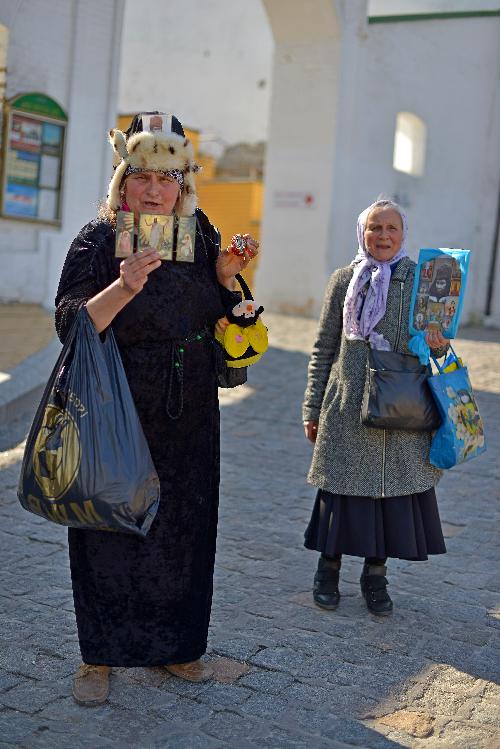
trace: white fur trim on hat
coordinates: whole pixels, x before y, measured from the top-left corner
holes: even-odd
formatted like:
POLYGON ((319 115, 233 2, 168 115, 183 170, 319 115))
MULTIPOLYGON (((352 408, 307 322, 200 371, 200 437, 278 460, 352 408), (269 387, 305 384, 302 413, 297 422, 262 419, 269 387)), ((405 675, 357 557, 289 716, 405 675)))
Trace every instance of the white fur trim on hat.
POLYGON ((180 170, 184 176, 184 188, 180 193, 175 209, 176 214, 180 216, 189 216, 194 214, 197 206, 196 184, 194 178, 195 165, 193 147, 188 139, 175 133, 153 132, 148 131, 136 133, 127 141, 122 131, 114 129, 110 132, 109 139, 113 147, 115 156, 120 159, 109 185, 107 204, 112 210, 119 210, 121 203, 120 188, 127 166, 146 170, 167 171, 174 169, 180 170))

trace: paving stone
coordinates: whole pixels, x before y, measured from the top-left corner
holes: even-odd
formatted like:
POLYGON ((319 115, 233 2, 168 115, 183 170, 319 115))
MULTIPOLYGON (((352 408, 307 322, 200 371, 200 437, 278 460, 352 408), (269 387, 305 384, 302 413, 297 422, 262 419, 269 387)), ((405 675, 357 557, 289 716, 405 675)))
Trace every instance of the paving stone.
POLYGON ((259 638, 251 637, 233 638, 221 639, 219 635, 213 639, 211 647, 211 651, 218 655, 233 658, 237 660, 244 661, 248 659, 262 648, 259 638))
POLYGON ((56 746, 65 747, 76 747, 79 749, 107 749, 113 747, 117 748, 117 743, 109 738, 93 733, 90 726, 83 732, 74 732, 73 727, 65 723, 58 723, 53 721, 49 723, 47 722, 38 728, 37 732, 28 736, 20 745, 23 749, 52 749, 56 746))
POLYGON ((288 692, 285 696, 271 694, 264 694, 254 693, 244 702, 239 711, 247 715, 259 717, 272 721, 280 714, 288 710, 290 705, 294 701, 289 698, 288 692))
POLYGON ((301 735, 299 733, 280 727, 272 727, 268 735, 259 737, 258 746, 262 749, 327 749, 341 749, 347 745, 330 741, 326 742, 322 739, 318 737, 314 737, 305 734, 301 735))
POLYGON ((419 738, 426 738, 432 735, 434 728, 434 717, 426 713, 404 710, 399 710, 391 714, 386 715, 378 719, 378 722, 396 729, 402 730, 412 736, 419 738))
POLYGON ((185 723, 191 726, 199 724, 212 716, 213 712, 210 706, 202 703, 184 698, 180 698, 174 707, 168 713, 168 718, 179 723, 185 723))
POLYGON ((43 686, 39 683, 25 682, 0 695, 0 704, 7 707, 14 709, 20 712, 33 715, 50 703, 54 701, 64 694, 64 687, 58 683, 53 683, 49 686, 43 686))
POLYGON ((197 701, 208 706, 214 710, 219 711, 223 709, 235 709, 242 705, 252 695, 252 691, 242 686, 231 684, 225 684, 213 683, 210 688, 205 690, 197 696, 197 701))
POLYGON ((223 746, 223 744, 212 737, 208 737, 204 734, 192 732, 176 731, 172 732, 165 728, 161 728, 156 734, 149 734, 144 737, 142 746, 147 746, 147 749, 210 749, 223 746))
POLYGON ((110 692, 109 703, 125 709, 131 709, 135 711, 143 711, 146 715, 150 710, 162 715, 174 713, 178 701, 175 695, 165 691, 143 685, 132 685, 118 682, 112 674, 110 682, 110 692))
POLYGON ((242 663, 233 659, 222 657, 211 659, 210 664, 214 671, 214 679, 219 682, 225 684, 234 682, 249 671, 249 667, 246 663, 242 663))
POLYGON ((285 648, 265 648, 250 659, 250 662, 258 666, 274 669, 280 671, 287 671, 292 674, 301 673, 305 667, 305 662, 312 659, 303 656, 305 655, 285 648))
POLYGON ((16 675, 6 672, 0 672, 0 691, 4 691, 16 686, 22 681, 22 678, 16 675))
POLYGON ((478 749, 478 747, 494 747, 496 742, 496 746, 500 746, 500 732, 495 729, 468 722, 449 721, 439 734, 439 738, 443 739, 446 747, 450 746, 454 749, 478 749))
POLYGON ((211 720, 203 724, 201 728, 206 734, 223 742, 234 742, 236 736, 239 736, 254 740, 265 733, 265 726, 260 720, 244 717, 236 713, 227 711, 222 711, 215 714, 211 720))
POLYGON ((496 702, 485 700, 474 706, 471 712, 470 717, 471 722, 477 724, 488 724, 496 727, 500 729, 500 688, 497 688, 498 697, 496 702))
POLYGON ((293 683, 294 679, 291 675, 270 671, 259 670, 254 671, 243 677, 240 681, 240 685, 253 689, 264 694, 279 694, 284 693, 287 688, 293 683))
POLYGON ((360 747, 368 747, 372 749, 395 749, 393 742, 371 728, 358 721, 342 717, 337 717, 326 711, 322 710, 305 712, 297 709, 293 712, 295 718, 303 730, 307 726, 309 731, 322 737, 360 747))
POLYGON ((24 740, 27 736, 31 735, 38 730, 39 724, 37 720, 28 717, 24 714, 9 710, 0 712, 0 736, 5 743, 11 746, 18 744, 24 740))

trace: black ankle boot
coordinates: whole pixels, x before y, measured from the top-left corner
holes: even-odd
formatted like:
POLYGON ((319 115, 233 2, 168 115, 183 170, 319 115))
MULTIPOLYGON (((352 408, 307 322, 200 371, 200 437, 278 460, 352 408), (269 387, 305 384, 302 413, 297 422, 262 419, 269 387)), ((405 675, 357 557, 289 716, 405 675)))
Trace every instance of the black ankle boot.
POLYGON ((387 566, 374 566, 365 564, 360 579, 361 590, 366 602, 368 608, 371 613, 382 616, 391 614, 393 609, 393 603, 387 591, 388 580, 385 576, 387 570, 387 566))
POLYGON ((326 559, 321 556, 318 562, 318 567, 314 577, 313 596, 314 602, 319 606, 325 609, 332 610, 336 609, 339 603, 340 595, 338 587, 341 562, 340 560, 330 560, 326 559))

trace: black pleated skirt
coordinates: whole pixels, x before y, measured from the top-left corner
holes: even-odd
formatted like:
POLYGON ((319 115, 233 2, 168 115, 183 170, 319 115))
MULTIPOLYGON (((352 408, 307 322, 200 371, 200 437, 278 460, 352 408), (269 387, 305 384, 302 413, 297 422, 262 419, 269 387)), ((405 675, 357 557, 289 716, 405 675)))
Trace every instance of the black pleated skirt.
POLYGON ((397 497, 379 498, 336 495, 322 489, 318 490, 310 522, 305 533, 305 547, 332 556, 343 554, 356 556, 381 558, 390 557, 423 562, 430 555, 445 553, 446 549, 441 526, 435 491, 432 487, 425 492, 397 497))

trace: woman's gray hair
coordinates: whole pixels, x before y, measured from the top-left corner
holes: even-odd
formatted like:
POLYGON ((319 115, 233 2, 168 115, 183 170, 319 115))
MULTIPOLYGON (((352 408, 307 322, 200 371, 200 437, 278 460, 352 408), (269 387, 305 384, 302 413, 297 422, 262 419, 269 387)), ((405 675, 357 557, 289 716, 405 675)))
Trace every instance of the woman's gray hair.
POLYGON ((390 208, 396 210, 400 216, 404 228, 405 225, 405 215, 403 210, 401 206, 396 202, 390 198, 387 198, 382 194, 377 197, 374 203, 370 207, 370 213, 377 208, 390 208))
POLYGON ((372 203, 371 210, 378 208, 384 208, 388 207, 393 209, 397 211, 401 215, 403 214, 403 210, 401 206, 396 202, 390 198, 383 195, 379 195, 373 204, 372 203))

